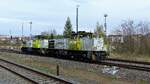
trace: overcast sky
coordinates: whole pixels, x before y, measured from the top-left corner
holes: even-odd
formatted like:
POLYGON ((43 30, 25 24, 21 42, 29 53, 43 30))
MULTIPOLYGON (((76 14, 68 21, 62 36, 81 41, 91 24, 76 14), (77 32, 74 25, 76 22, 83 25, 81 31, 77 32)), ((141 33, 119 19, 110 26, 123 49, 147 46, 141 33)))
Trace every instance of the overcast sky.
POLYGON ((38 34, 43 31, 49 31, 52 29, 56 29, 57 33, 62 33, 63 31, 65 22, 68 16, 70 17, 74 29, 75 31, 75 23, 76 17, 75 19, 76 13, 76 5, 78 4, 80 5, 79 10, 79 30, 93 31, 95 27, 97 21, 99 21, 101 25, 102 24, 104 23, 104 18, 103 16, 105 13, 108 14, 107 20, 108 26, 108 31, 109 33, 113 31, 117 26, 123 22, 123 20, 127 20, 129 19, 137 21, 149 21, 150 19, 150 10, 149 12, 150 6, 150 0, 0 0, 0 34, 3 34, 8 35, 11 29, 12 36, 13 35, 21 35, 21 24, 24 23, 24 33, 25 35, 29 35, 29 22, 32 21, 33 23, 33 34, 38 34))

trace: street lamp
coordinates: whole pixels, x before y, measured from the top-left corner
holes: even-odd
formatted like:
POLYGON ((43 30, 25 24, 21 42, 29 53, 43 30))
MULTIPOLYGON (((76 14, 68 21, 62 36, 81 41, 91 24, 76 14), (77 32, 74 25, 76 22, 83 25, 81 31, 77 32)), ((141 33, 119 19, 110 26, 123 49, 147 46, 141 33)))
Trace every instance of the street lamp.
POLYGON ((29 22, 30 26, 30 40, 32 37, 32 22, 29 22))
POLYGON ((9 31, 10 35, 10 39, 12 39, 12 33, 11 28, 9 31))
POLYGON ((105 24, 104 22, 105 31, 105 35, 107 31, 107 25, 106 18, 109 16, 106 14, 104 14, 105 24))
POLYGON ((78 36, 78 11, 79 5, 77 5, 76 8, 76 32, 78 36))
POLYGON ((22 31, 22 35, 21 39, 23 42, 23 36, 24 38, 23 32, 24 34, 24 28, 23 30, 24 26, 24 23, 22 23, 22 28, 21 26, 22 31))
POLYGON ((23 37, 24 31, 23 27, 24 29, 24 23, 22 23, 22 39, 23 37))

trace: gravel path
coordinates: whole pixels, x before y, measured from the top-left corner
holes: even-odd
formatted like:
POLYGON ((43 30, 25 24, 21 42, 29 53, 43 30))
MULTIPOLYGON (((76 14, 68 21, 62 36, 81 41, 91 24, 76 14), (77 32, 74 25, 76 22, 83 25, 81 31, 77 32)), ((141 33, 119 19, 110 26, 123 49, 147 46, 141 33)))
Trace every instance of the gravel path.
POLYGON ((121 68, 117 69, 120 70, 114 75, 109 74, 107 73, 103 73, 104 66, 100 65, 90 64, 78 62, 65 60, 52 58, 48 57, 42 57, 30 55, 19 54, 9 53, 0 53, 0 57, 9 59, 10 60, 24 64, 35 68, 35 67, 39 69, 45 71, 43 72, 51 73, 55 74, 56 68, 57 63, 60 67, 60 76, 65 77, 72 80, 80 82, 84 84, 142 84, 150 84, 150 73, 148 72, 133 70, 125 69, 121 68))
POLYGON ((22 78, 21 78, 18 76, 6 70, 5 69, 0 67, 0 84, 33 84, 29 82, 22 78))

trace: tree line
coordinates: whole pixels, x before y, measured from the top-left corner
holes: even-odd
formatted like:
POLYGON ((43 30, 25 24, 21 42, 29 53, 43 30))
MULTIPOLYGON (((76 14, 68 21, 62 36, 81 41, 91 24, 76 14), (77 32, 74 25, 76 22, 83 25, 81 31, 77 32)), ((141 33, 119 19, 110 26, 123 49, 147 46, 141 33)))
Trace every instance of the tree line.
MULTIPOLYGON (((73 30, 71 21, 69 17, 68 16, 64 27, 63 35, 58 35, 55 29, 53 29, 49 32, 47 31, 41 32, 41 36, 42 35, 46 36, 46 38, 52 38, 50 37, 59 38, 72 38, 72 34, 75 33, 73 30)), ((94 31, 94 36, 103 36, 104 34, 103 25, 100 25, 98 21, 96 24, 96 27, 94 31)), ((82 32, 81 31, 81 33, 82 33, 82 32)))
POLYGON ((125 21, 120 25, 119 26, 115 31, 114 34, 116 35, 120 35, 120 37, 121 37, 123 41, 119 41, 121 40, 117 41, 117 40, 114 42, 110 43, 112 47, 113 45, 114 47, 113 51, 119 53, 125 53, 140 54, 145 54, 150 55, 150 23, 145 21, 137 22, 132 21, 134 20, 128 20, 126 21, 125 21))

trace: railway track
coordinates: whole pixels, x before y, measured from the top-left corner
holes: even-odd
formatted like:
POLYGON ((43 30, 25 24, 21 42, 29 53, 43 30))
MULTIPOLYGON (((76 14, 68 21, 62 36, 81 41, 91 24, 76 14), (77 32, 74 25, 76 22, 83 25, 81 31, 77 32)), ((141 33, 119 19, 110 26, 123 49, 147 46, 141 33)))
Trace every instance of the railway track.
POLYGON ((21 53, 21 51, 17 49, 10 49, 4 48, 0 48, 1 53, 2 52, 6 52, 15 53, 21 53))
POLYGON ((3 59, 0 59, 0 66, 10 71, 11 72, 12 72, 17 75, 27 80, 28 81, 29 81, 34 84, 73 84, 73 81, 66 80, 57 76, 51 75, 46 74, 37 70, 29 68, 29 67, 23 65, 17 64, 13 62, 8 61, 3 59))
POLYGON ((139 61, 127 60, 119 59, 109 58, 106 60, 111 61, 115 61, 122 62, 131 63, 142 64, 146 65, 150 65, 150 62, 139 61))
MULTIPOLYGON (((123 68, 133 69, 138 70, 150 72, 150 62, 135 61, 130 60, 126 60, 118 59, 109 58, 105 60, 103 60, 100 62, 94 62, 94 64, 101 65, 115 66, 123 68)), ((18 50, 8 49, 3 49, 5 50, 1 49, 0 48, 0 52, 1 50, 11 52, 20 53, 22 52, 18 50)))
POLYGON ((22 78, 29 82, 31 82, 33 84, 37 84, 37 82, 31 79, 30 79, 27 77, 17 73, 17 72, 14 71, 4 66, 0 65, 0 67, 1 67, 9 71, 22 78))
POLYGON ((125 68, 138 70, 150 72, 150 62, 146 62, 136 61, 127 60, 117 59, 113 59, 107 58, 109 59, 103 60, 102 61, 97 63, 97 64, 101 64, 111 66, 115 66, 125 68))

